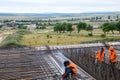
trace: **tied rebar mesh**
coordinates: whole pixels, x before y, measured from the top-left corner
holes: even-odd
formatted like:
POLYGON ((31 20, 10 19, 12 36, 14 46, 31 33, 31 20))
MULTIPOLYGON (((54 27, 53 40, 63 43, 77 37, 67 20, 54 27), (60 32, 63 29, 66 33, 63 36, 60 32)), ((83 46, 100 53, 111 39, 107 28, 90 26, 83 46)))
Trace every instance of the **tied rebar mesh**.
POLYGON ((20 80, 22 79, 27 80, 53 80, 54 78, 53 76, 56 74, 61 75, 59 71, 56 67, 57 66, 54 66, 52 61, 48 56, 46 53, 48 52, 46 51, 42 51, 38 52, 28 52, 8 53, 10 52, 6 53, 0 53, 0 80, 11 80, 9 79, 13 80, 11 79, 20 80))

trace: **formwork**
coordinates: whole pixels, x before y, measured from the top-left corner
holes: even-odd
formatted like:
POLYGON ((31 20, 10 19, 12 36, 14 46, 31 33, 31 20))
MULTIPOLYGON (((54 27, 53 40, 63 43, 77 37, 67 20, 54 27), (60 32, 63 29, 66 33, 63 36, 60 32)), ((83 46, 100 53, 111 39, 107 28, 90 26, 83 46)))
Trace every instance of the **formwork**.
POLYGON ((115 67, 114 65, 112 69, 112 65, 109 62, 109 58, 108 60, 109 54, 108 47, 104 46, 106 45, 97 46, 98 45, 89 47, 85 46, 87 47, 72 48, 68 49, 69 48, 59 49, 66 57, 70 59, 75 63, 82 68, 87 72, 97 79, 98 80, 120 80, 120 50, 119 52, 120 48, 120 45, 114 45, 114 47, 116 50, 118 54, 117 55, 117 56, 119 60, 115 65, 115 67), (101 63, 102 62, 96 62, 95 60, 95 56, 97 52, 102 46, 105 50, 105 62, 101 63))
POLYGON ((24 51, 26 52, 6 52, 8 53, 4 52, 0 53, 0 80, 54 80, 54 78, 53 78, 55 74, 61 75, 59 74, 61 74, 54 64, 53 65, 53 61, 48 57, 48 54, 45 54, 48 52, 44 51, 30 52, 26 51, 28 52, 24 51))
MULTIPOLYGON (((114 69, 112 69, 108 59, 109 53, 108 49, 107 49, 106 45, 100 44, 85 44, 81 45, 74 45, 56 46, 52 46, 38 47, 33 49, 29 49, 23 50, 25 49, 15 50, 0 50, 0 80, 61 80, 61 76, 64 72, 64 69, 63 62, 66 60, 72 61, 78 65, 78 71, 79 73, 78 80, 120 80, 120 55, 118 54, 119 61, 114 67, 114 69), (95 56, 96 52, 102 47, 106 48, 105 49, 106 56, 105 57, 105 62, 101 63, 96 63, 95 60, 95 56)), ((119 53, 120 46, 118 45, 114 45, 114 46, 118 53, 119 53)))
MULTIPOLYGON (((62 80, 62 78, 61 76, 64 72, 65 66, 64 68, 63 63, 65 60, 69 60, 69 59, 65 57, 62 53, 59 52, 59 50, 50 50, 50 48, 49 47, 45 47, 45 49, 41 50, 29 49, 31 50, 22 50, 24 49, 18 50, 6 50, 8 51, 1 50, 0 55, 0 80, 62 80)), ((95 80, 95 79, 83 70, 80 67, 78 70, 79 72, 79 76, 78 74, 77 79, 84 80, 95 80)))

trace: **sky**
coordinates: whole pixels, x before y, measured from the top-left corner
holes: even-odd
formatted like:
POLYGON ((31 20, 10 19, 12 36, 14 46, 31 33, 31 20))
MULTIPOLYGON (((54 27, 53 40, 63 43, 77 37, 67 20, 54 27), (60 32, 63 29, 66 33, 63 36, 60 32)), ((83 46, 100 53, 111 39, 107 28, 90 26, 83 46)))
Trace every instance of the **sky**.
POLYGON ((120 0, 0 0, 0 13, 77 13, 92 12, 107 12, 120 11, 120 0))

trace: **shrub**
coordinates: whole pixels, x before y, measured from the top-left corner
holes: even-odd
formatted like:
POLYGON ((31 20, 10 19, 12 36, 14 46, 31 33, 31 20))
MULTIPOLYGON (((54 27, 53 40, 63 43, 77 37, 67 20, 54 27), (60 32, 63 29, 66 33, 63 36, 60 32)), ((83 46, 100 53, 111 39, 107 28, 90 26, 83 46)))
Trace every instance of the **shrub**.
POLYGON ((52 38, 52 36, 49 37, 52 38))
POLYGON ((107 36, 105 34, 101 34, 102 39, 103 38, 107 36))
POLYGON ((93 34, 91 33, 89 33, 88 36, 93 36, 93 34))
POLYGON ((49 38, 50 36, 48 33, 46 37, 49 38))
POLYGON ((120 39, 120 38, 106 38, 103 40, 108 41, 119 41, 120 39))
POLYGON ((10 41, 12 42, 7 42, 1 47, 10 48, 15 48, 23 46, 22 45, 15 41, 10 41))
POLYGON ((47 42, 50 43, 49 39, 47 42))
POLYGON ((61 38, 59 35, 58 38, 61 38))
POLYGON ((27 34, 31 34, 31 31, 27 30, 18 30, 16 33, 23 35, 27 34))
POLYGON ((20 43, 20 41, 22 37, 20 34, 14 33, 16 34, 11 34, 7 36, 9 37, 5 37, 7 38, 1 43, 2 47, 7 47, 5 48, 9 47, 8 48, 14 47, 18 47, 22 46, 20 43))
POLYGON ((71 36, 71 34, 68 34, 68 36, 71 36))
POLYGON ((14 48, 18 47, 22 47, 23 45, 22 46, 20 42, 21 40, 23 35, 28 34, 32 33, 31 32, 27 30, 20 30, 16 32, 16 33, 8 35, 3 41, 1 44, 1 47, 8 48, 13 48, 14 46, 14 48))

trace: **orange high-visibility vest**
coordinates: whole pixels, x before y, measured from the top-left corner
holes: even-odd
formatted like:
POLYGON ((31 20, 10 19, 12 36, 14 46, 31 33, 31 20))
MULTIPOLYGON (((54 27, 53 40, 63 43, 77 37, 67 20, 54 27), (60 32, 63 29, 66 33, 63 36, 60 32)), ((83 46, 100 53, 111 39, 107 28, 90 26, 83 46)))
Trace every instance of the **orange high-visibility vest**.
POLYGON ((109 58, 110 62, 114 63, 118 61, 116 54, 117 54, 116 51, 110 51, 110 53, 109 58))
POLYGON ((71 63, 67 66, 72 67, 73 72, 76 74, 78 74, 77 70, 77 66, 73 63, 71 63))
POLYGON ((104 61, 104 57, 105 55, 104 50, 101 54, 101 50, 98 50, 97 55, 96 53, 96 58, 99 62, 103 62, 104 61))
POLYGON ((110 62, 112 62, 113 63, 119 61, 117 59, 116 52, 114 51, 112 52, 110 52, 110 57, 109 55, 110 62))
POLYGON ((110 51, 110 53, 109 58, 110 62, 114 63, 118 61, 116 54, 117 54, 113 47, 111 45, 109 49, 110 51))

